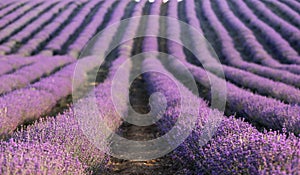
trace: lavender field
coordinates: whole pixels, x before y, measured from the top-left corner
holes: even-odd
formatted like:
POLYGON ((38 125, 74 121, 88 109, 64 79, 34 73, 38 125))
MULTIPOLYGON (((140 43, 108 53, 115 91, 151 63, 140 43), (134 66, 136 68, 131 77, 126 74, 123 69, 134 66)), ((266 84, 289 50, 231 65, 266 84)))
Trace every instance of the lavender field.
POLYGON ((211 174, 287 174, 296 175, 300 173, 300 0, 117 0, 53 0, 49 1, 37 0, 1 0, 0 5, 0 174, 137 174, 186 174, 190 175, 211 174), (167 138, 157 145, 153 143, 162 138, 167 138), (152 140, 150 146, 145 144, 152 140))

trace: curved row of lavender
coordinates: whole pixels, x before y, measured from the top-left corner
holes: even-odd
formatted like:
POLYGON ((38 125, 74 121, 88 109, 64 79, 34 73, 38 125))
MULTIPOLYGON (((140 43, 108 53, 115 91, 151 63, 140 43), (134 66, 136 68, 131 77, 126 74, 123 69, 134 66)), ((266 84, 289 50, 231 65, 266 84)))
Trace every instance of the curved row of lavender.
MULTIPOLYGON (((244 117, 250 121, 255 122, 264 126, 278 130, 285 128, 289 131, 293 132, 297 135, 300 133, 299 126, 300 123, 299 116, 300 109, 298 105, 293 105, 285 104, 275 99, 265 97, 239 88, 233 84, 227 82, 227 110, 231 111, 231 113, 236 113, 239 117, 244 117)), ((206 76, 208 74, 203 69, 188 64, 184 64, 187 66, 194 76, 196 81, 208 89, 208 94, 210 91, 209 89, 210 85, 209 80, 206 76)), ((218 81, 217 77, 214 81, 218 81)))
MULTIPOLYGON (((246 89, 247 88, 252 90, 259 94, 275 98, 289 104, 297 104, 299 105, 300 100, 299 96, 300 94, 299 89, 289 85, 283 84, 285 83, 278 82, 265 78, 256 75, 242 70, 227 66, 223 65, 223 69, 227 80, 238 86, 240 86, 246 89)), ((211 66, 210 71, 214 72, 214 66, 211 66)), ((218 74, 216 71, 215 73, 218 74)))
POLYGON ((242 59, 241 53, 236 50, 234 44, 233 40, 230 36, 228 32, 222 24, 214 13, 212 9, 211 4, 209 0, 202 0, 202 4, 198 3, 198 6, 200 6, 204 17, 206 18, 209 24, 217 35, 220 47, 219 51, 221 55, 219 55, 220 59, 226 64, 258 75, 264 77, 277 81, 283 82, 294 86, 299 88, 300 79, 298 75, 293 74, 286 71, 278 70, 252 63, 247 62, 242 59))

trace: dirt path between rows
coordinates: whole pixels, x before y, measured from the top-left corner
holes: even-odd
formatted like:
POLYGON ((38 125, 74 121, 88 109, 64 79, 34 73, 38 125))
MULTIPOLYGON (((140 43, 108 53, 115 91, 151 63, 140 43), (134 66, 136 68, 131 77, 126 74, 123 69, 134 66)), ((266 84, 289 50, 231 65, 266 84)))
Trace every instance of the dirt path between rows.
MULTIPOLYGON (((135 175, 148 175, 159 174, 168 175, 179 174, 178 170, 181 166, 179 162, 174 161, 170 154, 160 158, 156 159, 147 161, 135 161, 125 160, 119 159, 112 157, 108 164, 108 169, 107 174, 111 174, 126 175, 130 174, 135 175)), ((144 114, 149 112, 150 108, 148 104, 149 98, 146 88, 146 83, 140 75, 139 77, 132 82, 130 89, 130 102, 134 110, 139 113, 144 114)), ((147 126, 143 127, 134 125, 124 122, 120 127, 118 133, 121 136, 130 140, 135 140, 142 141, 154 139, 159 135, 159 131, 156 125, 147 126)), ((137 69, 140 69, 142 60, 133 62, 133 67, 136 67, 135 71, 141 71, 137 69)), ((111 150, 112 152, 117 151, 112 144, 111 150)), ((126 149, 130 149, 130 147, 125 148, 124 154, 127 154, 126 149)), ((130 113, 127 115, 131 115, 130 113)))

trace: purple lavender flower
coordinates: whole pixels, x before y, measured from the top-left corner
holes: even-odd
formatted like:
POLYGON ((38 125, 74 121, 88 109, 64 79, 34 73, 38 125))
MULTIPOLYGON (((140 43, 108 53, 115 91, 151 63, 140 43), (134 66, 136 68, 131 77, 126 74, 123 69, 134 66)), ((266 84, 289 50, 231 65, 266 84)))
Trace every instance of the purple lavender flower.
POLYGON ((3 174, 67 174, 71 173, 78 174, 85 174, 85 170, 83 165, 81 163, 77 158, 72 156, 62 145, 56 144, 52 144, 48 142, 43 143, 35 142, 20 142, 12 140, 5 142, 1 141, 0 146, 0 166, 1 164, 0 172, 3 174))

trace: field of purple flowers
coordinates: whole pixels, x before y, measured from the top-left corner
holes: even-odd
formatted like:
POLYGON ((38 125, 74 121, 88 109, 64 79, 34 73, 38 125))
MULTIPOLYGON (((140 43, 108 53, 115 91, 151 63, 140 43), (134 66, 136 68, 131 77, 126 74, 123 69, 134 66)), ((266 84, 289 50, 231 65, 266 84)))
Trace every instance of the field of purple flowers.
MULTIPOLYGON (((53 0, 49 1, 37 0, 2 0, 0 4, 0 174, 239 174, 300 174, 300 0, 171 0, 167 1, 157 0, 53 0), (97 125, 94 121, 80 121, 75 116, 72 92, 83 87, 92 87, 101 114, 100 119, 116 132, 122 130, 124 137, 135 139, 152 139, 168 132, 177 120, 179 113, 188 116, 194 112, 191 110, 180 111, 181 95, 193 102, 191 106, 196 106, 199 110, 194 130, 176 149, 164 157, 150 161, 132 161, 117 159, 108 154, 113 150, 104 133, 95 132, 99 138, 97 146, 90 142, 81 128, 82 123, 97 125), (175 57, 144 57, 137 61, 132 60, 122 68, 122 84, 131 88, 121 92, 122 98, 130 98, 131 104, 136 111, 143 113, 149 112, 149 96, 158 91, 164 95, 167 103, 162 119, 152 126, 146 128, 133 126, 125 123, 114 109, 114 103, 111 97, 111 89, 114 78, 122 64, 136 55, 144 52, 162 52, 175 57), (146 20, 139 23, 129 22, 115 30, 105 31, 94 42, 94 47, 89 51, 97 54, 80 56, 82 50, 96 34, 119 21, 144 15, 157 15, 170 17, 190 25, 194 30, 184 28, 176 21, 165 21, 146 20), (226 105, 224 113, 210 106, 212 91, 210 81, 211 76, 218 83, 224 80, 220 72, 216 71, 215 59, 220 59, 226 82, 226 105), (203 147, 200 143, 204 125, 209 122, 209 115, 212 111, 216 117, 224 117, 212 138, 203 147), (193 92, 178 76, 185 74, 188 69, 197 85, 199 93, 193 92), (140 32, 153 37, 140 37, 120 43, 112 52, 106 53, 112 43, 118 43, 128 37, 133 37, 140 32), (97 80, 92 84, 85 83, 89 73, 97 70, 97 80), (143 72, 132 85, 128 78, 136 70, 143 72), (214 51, 196 39, 199 34, 203 35, 210 44, 214 51), (100 68, 92 62, 98 57, 108 54, 100 68), (74 85, 74 72, 79 61, 82 65, 74 85), (172 39, 156 37, 162 34, 172 39), (147 72, 153 68, 160 72, 147 72), (179 45, 176 41, 182 41, 185 46, 179 45), (192 52, 185 47, 192 48, 192 52), (173 84, 180 84, 180 88, 173 84)), ((87 97, 83 96, 75 101, 83 107, 82 113, 88 115, 89 102, 87 97)), ((121 112, 128 113, 128 108, 121 108, 121 112)), ((175 144, 171 139, 168 144, 175 144)))

